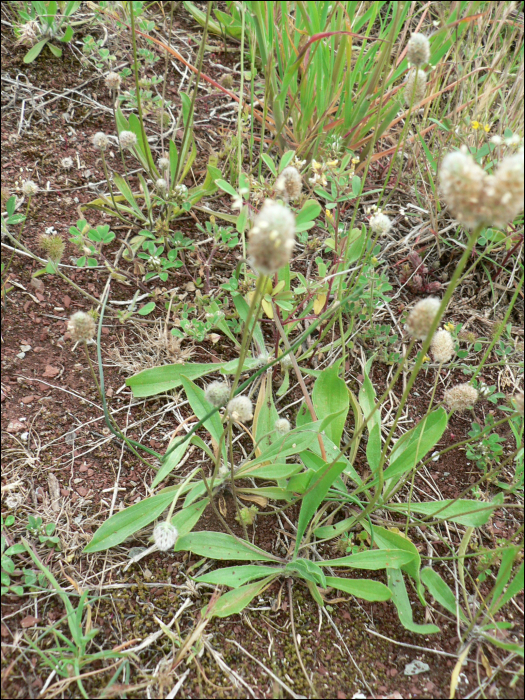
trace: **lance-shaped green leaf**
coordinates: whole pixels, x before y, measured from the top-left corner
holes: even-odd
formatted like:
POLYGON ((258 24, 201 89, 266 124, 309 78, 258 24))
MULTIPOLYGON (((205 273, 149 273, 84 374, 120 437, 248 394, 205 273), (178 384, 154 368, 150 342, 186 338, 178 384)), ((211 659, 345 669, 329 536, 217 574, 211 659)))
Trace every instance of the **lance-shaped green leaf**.
POLYGON ((193 380, 206 375, 217 371, 221 369, 225 363, 187 363, 161 366, 144 370, 131 377, 126 380, 126 385, 132 388, 134 397, 138 398, 142 398, 151 396, 171 390, 181 385, 183 377, 193 380))
POLYGON ((197 523, 209 502, 208 497, 187 507, 183 508, 172 517, 171 522, 176 528, 180 537, 187 535, 197 523))
POLYGON ((190 551, 197 555, 219 560, 278 561, 277 557, 269 554, 256 546, 225 533, 201 531, 189 534, 179 538, 175 545, 175 551, 190 551))
POLYGON ((399 618, 404 627, 410 631, 420 634, 428 634, 440 632, 440 628, 433 624, 418 624, 413 621, 412 610, 402 573, 399 569, 388 568, 387 572, 388 586, 392 592, 393 596, 393 601, 397 609, 399 618))
POLYGON ((384 601, 388 600, 392 597, 392 593, 388 587, 382 583, 365 579, 346 579, 339 577, 333 577, 327 576, 326 581, 327 585, 365 600, 374 602, 379 601, 384 601))
POLYGON ((113 173, 113 179, 115 184, 132 208, 136 216, 142 221, 146 222, 147 218, 142 212, 136 201, 134 196, 131 190, 126 182, 118 173, 113 173))
POLYGON ((427 588, 429 592, 439 604, 440 604, 455 617, 457 614, 464 622, 468 622, 462 608, 457 604, 457 599, 455 594, 436 571, 429 567, 425 567, 421 572, 421 580, 427 588))
POLYGON ((395 549, 376 550, 366 551, 335 559, 319 562, 319 566, 345 567, 372 570, 376 570, 386 568, 393 568, 397 569, 407 564, 413 559, 413 555, 405 550, 395 549))
POLYGON ((326 577, 319 565, 312 561, 302 558, 297 558, 286 565, 285 570, 285 574, 294 574, 298 575, 306 581, 310 581, 313 583, 318 585, 323 588, 327 587, 326 577))
POLYGON ((381 449, 381 418, 379 409, 373 410, 377 399, 375 390, 369 376, 371 367, 374 357, 371 357, 365 365, 363 384, 360 389, 358 398, 363 414, 365 420, 372 414, 367 424, 369 436, 366 449, 367 458, 372 472, 376 471, 380 463, 381 449))
POLYGON ((226 585, 232 588, 237 588, 251 581, 271 575, 275 575, 279 574, 284 570, 280 568, 262 565, 241 565, 216 570, 195 578, 196 582, 202 582, 219 585, 226 585))
MULTIPOLYGON (((496 498, 490 503, 485 503, 478 501, 462 499, 455 501, 451 499, 440 501, 421 503, 412 502, 410 505, 410 512, 417 513, 423 515, 447 520, 470 527, 479 527, 487 523, 494 509, 501 507, 501 498, 496 498)), ((409 507, 408 504, 388 504, 387 509, 396 512, 406 513, 409 507)))
POLYGON ((331 414, 337 414, 337 416, 325 430, 327 436, 335 445, 339 445, 341 440, 349 408, 349 397, 347 388, 345 383, 338 375, 340 360, 331 367, 327 369, 319 376, 315 382, 312 393, 312 402, 318 418, 322 418, 331 414))
MULTIPOLYGON (((205 392, 192 381, 182 375, 181 379, 186 395, 192 409, 199 420, 201 420, 214 408, 205 398, 205 392)), ((223 430, 223 426, 218 412, 216 412, 203 423, 204 428, 206 428, 218 446, 223 430)), ((225 463, 227 460, 226 442, 223 439, 222 448, 222 452, 225 463)))
POLYGON ((202 614, 211 617, 224 617, 241 612, 253 599, 257 595, 276 577, 272 575, 258 582, 246 585, 240 587, 229 591, 218 598, 211 606, 211 608, 206 607, 202 609, 202 614))

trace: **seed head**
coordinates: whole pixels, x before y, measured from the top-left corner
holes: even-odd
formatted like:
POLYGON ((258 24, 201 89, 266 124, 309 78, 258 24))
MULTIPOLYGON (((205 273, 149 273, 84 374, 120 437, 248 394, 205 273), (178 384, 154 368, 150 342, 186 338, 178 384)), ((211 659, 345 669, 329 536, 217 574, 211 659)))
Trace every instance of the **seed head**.
POLYGON ((378 211, 377 213, 373 215, 370 219, 370 227, 373 233, 382 235, 388 233, 392 225, 390 218, 386 215, 378 211))
POLYGON ((158 178, 160 179, 157 179, 155 184, 157 189, 162 192, 166 192, 168 187, 167 181, 163 178, 158 178))
POLYGON ((432 338, 430 347, 435 361, 441 363, 449 362, 452 358, 454 353, 454 341, 449 331, 445 330, 438 330, 432 338))
POLYGON ((408 330, 413 337, 420 340, 425 340, 440 306, 440 300, 435 297, 428 297, 416 303, 409 315, 407 319, 408 330))
POLYGON ((253 227, 250 232, 248 247, 248 255, 252 259, 254 267, 262 274, 269 275, 277 272, 279 268, 289 263, 295 244, 295 218, 292 212, 285 206, 271 200, 266 200, 261 210, 255 219, 253 227))
POLYGON ((274 427, 276 431, 279 435, 285 435, 291 430, 291 426, 288 420, 284 418, 280 418, 275 421, 274 427))
POLYGON ((234 83, 233 76, 230 74, 224 74, 219 80, 219 82, 222 86, 228 90, 232 90, 234 83))
POLYGON ((265 350, 264 350, 255 358, 256 360, 256 367, 261 367, 265 365, 269 362, 270 358, 270 357, 269 353, 265 350))
POLYGON ((285 371, 291 369, 293 366, 292 353, 288 353, 288 354, 282 357, 280 361, 281 368, 285 371))
POLYGON ((26 180, 22 186, 22 193, 28 197, 32 197, 39 191, 39 187, 34 181, 30 180, 26 180))
POLYGON ((62 168, 66 170, 68 170, 72 168, 74 163, 72 158, 68 156, 62 158, 60 163, 62 168))
POLYGON ((427 82, 427 76, 424 70, 413 68, 408 73, 405 83, 404 97, 407 105, 418 104, 425 97, 427 82))
POLYGON ((158 166, 161 171, 164 171, 169 169, 170 163, 169 159, 165 157, 161 157, 158 161, 158 166))
POLYGON ((74 342, 85 342, 93 339, 96 329, 95 322, 91 315, 81 311, 80 311, 73 314, 70 318, 68 324, 68 332, 70 333, 71 337, 74 342))
POLYGON ((467 383, 462 383, 445 391, 444 397, 444 401, 451 411, 462 411, 472 407, 478 399, 478 391, 474 387, 467 383))
POLYGON ((490 211, 490 223, 503 228, 517 216, 523 208, 524 194, 524 157, 522 149, 516 153, 502 160, 493 177, 487 176, 485 191, 488 199, 487 207, 490 211))
POLYGON ((302 189, 302 181, 301 176, 297 169, 292 166, 287 166, 279 176, 275 184, 276 190, 283 195, 283 197, 286 201, 297 198, 300 194, 302 189))
POLYGON ((63 238, 57 234, 50 235, 46 234, 42 234, 39 238, 40 246, 50 260, 54 262, 58 262, 62 259, 65 248, 65 244, 63 238))
POLYGON ((205 399, 216 408, 223 406, 228 400, 230 393, 230 388, 226 382, 212 381, 205 390, 205 399))
POLYGON ((119 90, 121 83, 121 76, 114 72, 109 72, 105 78, 105 83, 106 87, 110 90, 119 90))
POLYGON ((21 25, 20 25, 17 31, 18 38, 14 45, 22 44, 30 46, 34 45, 41 34, 41 29, 39 23, 35 20, 31 20, 21 25))
POLYGON ((249 421, 253 416, 252 402, 247 396, 237 396, 230 400, 227 406, 227 410, 228 414, 233 421, 243 423, 249 421))
POLYGON ((102 151, 106 150, 109 144, 109 140, 107 135, 102 132, 97 132, 92 138, 92 142, 94 147, 102 151))
POLYGON ((413 33, 407 45, 407 58, 409 63, 414 66, 420 66, 429 62, 430 56, 430 46, 428 38, 424 35, 420 33, 413 33))
POLYGON ((122 148, 130 148, 134 147, 137 143, 137 137, 133 132, 129 131, 121 131, 119 135, 120 144, 122 148))
POLYGON ((178 537, 178 530, 170 523, 165 521, 156 525, 153 532, 153 536, 154 542, 158 550, 163 551, 168 551, 173 547, 178 537))
POLYGON ((514 396, 514 400, 516 407, 516 409, 523 417, 524 413, 524 394, 525 393, 521 392, 514 396))

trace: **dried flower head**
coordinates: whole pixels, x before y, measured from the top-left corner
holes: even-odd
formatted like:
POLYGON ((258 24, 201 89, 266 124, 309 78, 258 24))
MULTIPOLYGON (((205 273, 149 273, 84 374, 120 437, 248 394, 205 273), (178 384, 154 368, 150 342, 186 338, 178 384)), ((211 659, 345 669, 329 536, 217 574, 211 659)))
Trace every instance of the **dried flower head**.
POLYGON ((178 530, 170 523, 165 521, 156 525, 153 532, 153 536, 154 542, 158 550, 163 551, 168 551, 173 547, 178 537, 178 530))
POLYGON ((407 45, 407 58, 409 63, 414 66, 420 66, 429 62, 430 56, 430 46, 428 38, 424 35, 420 33, 413 33, 407 45))
POLYGON ((158 159, 158 166, 161 171, 164 171, 169 169, 170 163, 169 159, 165 157, 162 157, 158 159))
POLYGON ((16 30, 18 38, 14 45, 24 44, 30 46, 34 45, 37 41, 41 34, 41 29, 39 23, 35 20, 32 20, 20 25, 16 30))
POLYGON ((225 74, 220 77, 219 82, 225 89, 226 87, 227 91, 232 89, 234 84, 234 80, 232 75, 228 73, 225 74))
POLYGON ((92 142, 94 147, 102 151, 106 150, 109 144, 109 140, 107 135, 102 132, 97 132, 92 138, 92 142))
POLYGON ((75 313, 70 317, 67 328, 72 340, 75 342, 86 342, 93 339, 95 334, 96 328, 95 322, 91 315, 81 311, 75 313))
POLYGON ((375 233, 381 235, 388 233, 392 225, 391 219, 386 215, 379 211, 371 217, 369 222, 371 230, 375 233))
POLYGON ((524 413, 524 393, 520 392, 513 397, 516 407, 516 409, 523 417, 524 413))
POLYGON ((283 197, 286 201, 297 198, 300 194, 302 189, 302 179, 300 174, 296 168, 292 166, 287 166, 282 172, 277 179, 275 184, 275 188, 283 197))
POLYGON ((256 361, 256 367, 259 368, 265 366, 270 360, 270 356, 268 352, 269 351, 264 350, 263 351, 259 353, 255 359, 256 361))
POLYGON ((109 72, 105 78, 105 83, 106 87, 110 90, 119 90, 121 83, 121 76, 115 72, 109 72))
POLYGON ((288 433, 291 429, 291 425, 289 421, 284 418, 280 418, 275 421, 274 427, 276 431, 279 435, 284 435, 288 433))
POLYGON ((162 192, 166 192, 168 188, 168 184, 166 180, 163 178, 158 178, 156 181, 155 185, 158 190, 162 192))
POLYGON ((58 262, 62 259, 65 248, 65 244, 62 236, 55 234, 54 235, 42 234, 39 238, 39 242, 40 246, 50 260, 54 262, 58 262))
POLYGON ((207 387, 204 394, 206 400, 216 408, 223 406, 227 402, 230 395, 230 388, 226 382, 217 381, 213 381, 207 387))
POLYGON ((421 340, 425 340, 427 336, 440 306, 440 300, 435 297, 428 297, 416 303, 409 315, 407 319, 407 326, 410 333, 414 338, 421 340))
POLYGON ((289 353, 281 357, 280 363, 282 370, 286 371, 292 368, 293 366, 292 353, 289 353))
POLYGON ((26 180, 22 185, 22 193, 28 197, 32 197, 39 191, 39 187, 34 181, 30 180, 26 180))
POLYGON ((69 156, 65 156, 67 157, 62 158, 60 162, 62 168, 66 170, 70 170, 73 166, 74 164, 73 159, 69 156))
POLYGON ((177 204, 181 204, 187 199, 187 195, 188 191, 186 186, 183 184, 177 184, 173 189, 172 194, 171 192, 173 198, 177 204))
POLYGON ((124 130, 120 132, 119 136, 120 144, 122 148, 130 148, 134 147, 137 143, 137 136, 133 132, 124 130))
POLYGON ((248 247, 248 255, 252 259, 254 267, 262 274, 269 275, 277 272, 279 268, 289 263, 295 244, 295 218, 292 212, 286 206, 271 200, 266 200, 261 210, 255 219, 253 227, 250 232, 248 247))
POLYGON ((252 402, 247 396, 237 396, 230 400, 227 406, 227 411, 230 418, 234 421, 243 423, 249 421, 253 416, 252 402))
POLYGON ((404 97, 407 105, 418 104, 425 97, 427 82, 427 76, 424 70, 413 68, 408 72, 405 84, 404 97))
POLYGON ((430 347, 435 361, 441 363, 449 362, 452 358, 454 354, 454 342, 452 336, 448 330, 438 330, 432 338, 430 347))
POLYGON ((487 176, 485 192, 488 199, 486 207, 490 212, 490 221, 486 222, 503 228, 517 216, 523 208, 524 194, 524 155, 522 149, 516 153, 503 159, 496 170, 493 177, 487 176))
POLYGON ((462 383, 445 391, 444 398, 444 403, 448 406, 451 411, 461 411, 472 407, 478 399, 479 395, 477 389, 467 383, 462 383))

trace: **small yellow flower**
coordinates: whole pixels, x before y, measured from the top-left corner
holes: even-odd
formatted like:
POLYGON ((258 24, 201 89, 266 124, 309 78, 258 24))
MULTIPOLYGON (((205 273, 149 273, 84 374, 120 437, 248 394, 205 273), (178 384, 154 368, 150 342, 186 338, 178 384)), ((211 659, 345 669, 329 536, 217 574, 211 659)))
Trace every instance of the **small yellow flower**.
POLYGON ((358 157, 353 157, 351 161, 354 165, 359 163, 360 162, 360 158, 358 157))
POLYGON ((334 220, 334 217, 330 210, 326 209, 326 217, 332 224, 334 220))
POLYGON ((491 126, 490 124, 485 124, 484 126, 484 130, 486 133, 490 132, 491 126))
POLYGON ((478 130, 480 127, 481 126, 479 122, 477 121, 473 121, 472 120, 471 125, 474 130, 478 130))
POLYGON ((430 361, 430 357, 427 355, 426 354, 423 358, 423 362, 428 362, 430 361))
POLYGON ((329 160, 331 161, 327 161, 327 163, 326 163, 328 167, 336 167, 338 164, 338 160, 329 160))
POLYGON ((450 332, 454 331, 455 327, 455 326, 453 323, 449 322, 444 325, 444 329, 450 332))
POLYGON ((378 260, 376 256, 372 257, 371 261, 373 265, 374 265, 378 264, 378 260))

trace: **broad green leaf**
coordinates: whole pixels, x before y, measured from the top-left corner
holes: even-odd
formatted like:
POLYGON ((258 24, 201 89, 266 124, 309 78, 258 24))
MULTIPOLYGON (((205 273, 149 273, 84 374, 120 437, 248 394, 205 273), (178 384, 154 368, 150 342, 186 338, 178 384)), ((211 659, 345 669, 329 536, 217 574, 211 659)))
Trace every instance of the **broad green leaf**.
POLYGON ((188 534, 178 539, 175 545, 175 551, 190 551, 195 554, 213 559, 222 560, 275 561, 275 558, 259 548, 244 541, 225 533, 202 531, 188 534))
POLYGON ((350 235, 354 234, 355 231, 358 234, 356 238, 350 242, 345 259, 345 264, 348 266, 360 259, 367 240, 365 228, 364 230, 364 226, 362 230, 357 229, 353 229, 350 235))
POLYGON ((496 581, 492 593, 492 599, 490 607, 491 614, 494 615, 513 595, 517 595, 523 588, 523 575, 524 565, 522 563, 515 577, 508 587, 504 595, 503 591, 510 578, 514 561, 520 550, 518 547, 508 548, 503 554, 496 581))
POLYGON ((361 552, 337 559, 319 562, 319 566, 337 566, 373 570, 388 568, 397 569, 407 564, 413 559, 413 555, 405 550, 395 549, 384 549, 382 550, 372 550, 361 552))
MULTIPOLYGON (((361 485, 362 480, 345 454, 339 455, 339 448, 325 435, 322 436, 325 451, 328 456, 332 455, 334 459, 338 454, 337 461, 345 463, 344 471, 356 484, 361 485)), ((321 458, 321 449, 318 441, 313 441, 308 450, 312 452, 318 457, 321 458)), ((339 483, 343 483, 340 478, 333 484, 339 483)))
POLYGON ((244 474, 252 469, 256 466, 264 463, 271 462, 275 459, 283 460, 283 458, 293 454, 297 454, 308 448, 313 441, 318 439, 318 430, 321 422, 317 422, 301 428, 297 428, 282 436, 266 449, 263 452, 259 457, 241 466, 237 474, 244 474))
POLYGON ((269 169, 274 177, 278 176, 277 175, 277 172, 273 160, 269 155, 265 153, 261 155, 262 159, 269 169))
POLYGON ((136 504, 116 513, 107 520, 103 524, 95 533, 89 544, 84 549, 85 554, 104 550, 122 543, 125 539, 154 521, 172 502, 174 495, 175 487, 170 487, 170 489, 143 500, 136 504))
POLYGON ((174 469, 175 469, 188 449, 191 440, 187 440, 180 444, 170 451, 170 448, 175 444, 180 441, 180 435, 174 437, 170 442, 167 448, 165 457, 163 460, 162 465, 158 471, 152 483, 152 488, 154 488, 165 479, 168 474, 174 469))
POLYGON ((276 574, 282 571, 281 568, 259 565, 243 565, 219 569, 195 578, 195 581, 219 585, 226 585, 232 588, 237 588, 253 580, 265 577, 271 574, 276 574))
POLYGON ((267 373, 262 378, 261 384, 252 422, 256 446, 256 456, 258 456, 275 441, 279 439, 279 435, 274 430, 276 420, 279 418, 273 399, 271 373, 267 373))
POLYGON ((152 301, 144 305, 139 309, 138 309, 137 313, 142 316, 145 316, 151 313, 155 308, 156 304, 152 301))
POLYGON ((346 579, 338 577, 333 577, 327 576, 326 581, 327 585, 338 590, 348 593, 362 599, 373 602, 389 600, 392 596, 390 589, 383 583, 365 579, 346 579))
POLYGON ((425 567, 421 572, 421 580, 427 588, 429 592, 439 604, 443 606, 446 610, 455 616, 459 614, 460 618, 467 623, 466 616, 461 608, 457 603, 457 599, 455 595, 448 585, 435 570, 429 567, 425 567))
MULTIPOLYGON (((205 392, 192 381, 183 376, 181 380, 188 400, 192 409, 199 420, 201 420, 214 408, 205 398, 205 392)), ((218 445, 224 429, 218 412, 217 411, 203 423, 204 428, 207 430, 218 445)), ((226 463, 227 460, 226 443, 223 439, 223 456, 226 463)))
POLYGON ((372 356, 365 365, 363 372, 364 376, 363 383, 359 391, 358 400, 363 412, 364 420, 371 416, 367 424, 369 436, 366 449, 367 458, 372 472, 375 472, 379 466, 381 453, 381 418, 379 409, 373 410, 377 399, 375 390, 369 376, 370 371, 374 356, 372 356))
MULTIPOLYGON (((327 463, 321 456, 310 449, 300 454, 301 460, 306 468, 311 472, 316 472, 318 476, 327 463)), ((346 486, 340 476, 338 476, 331 485, 331 487, 345 493, 347 492, 346 486)), ((327 444, 328 441, 325 435, 323 436, 323 440, 328 455, 330 452, 327 444)), ((336 461, 344 463, 343 472, 346 468, 346 465, 341 458, 336 461)), ((315 478, 313 474, 310 473, 310 479, 312 483, 315 478)), ((314 442, 311 447, 314 448, 319 444, 314 442)))
POLYGON ((48 41, 47 38, 40 41, 33 46, 26 54, 23 59, 24 63, 28 64, 35 60, 41 52, 43 48, 48 41))
POLYGON ((193 380, 205 375, 220 370, 224 365, 224 363, 210 363, 208 364, 192 363, 167 365, 144 370, 126 380, 126 385, 132 388, 134 397, 139 398, 147 397, 166 392, 181 385, 183 376, 193 380))
POLYGON ((295 474, 303 469, 302 464, 288 464, 279 463, 273 464, 256 466, 243 473, 244 476, 249 476, 253 478, 272 479, 285 479, 295 474))
POLYGON ((214 181, 218 188, 219 188, 228 194, 233 197, 237 197, 237 193, 235 189, 227 182, 221 179, 218 179, 214 181))
POLYGON ((284 572, 285 575, 290 573, 289 572, 298 574, 306 581, 310 581, 324 588, 327 587, 326 577, 319 565, 312 561, 302 558, 297 558, 286 565, 284 572))
POLYGON ((345 383, 338 375, 340 360, 334 364, 334 365, 323 372, 316 380, 313 388, 312 397, 312 402, 318 418, 319 419, 334 413, 339 413, 338 417, 326 428, 326 434, 335 445, 339 445, 341 440, 349 408, 349 397, 347 388, 345 383))
MULTIPOLYGON (((490 503, 485 503, 478 501, 462 499, 455 501, 447 500, 423 503, 412 502, 410 505, 410 511, 414 513, 446 520, 470 527, 479 527, 487 523, 494 509, 500 507, 501 503, 495 500, 490 503)), ((387 508, 392 511, 406 513, 409 507, 408 504, 388 504, 387 508)))
POLYGON ((246 585, 229 591, 221 596, 211 605, 211 609, 204 608, 202 612, 204 617, 206 613, 211 617, 218 617, 222 618, 239 612, 245 608, 276 576, 272 575, 258 582, 246 585))
POLYGON ((180 538, 190 533, 193 528, 197 523, 209 502, 208 497, 187 507, 183 508, 172 517, 171 522, 176 528, 180 538))
POLYGON ((315 200, 307 200, 304 204, 299 212, 297 213, 295 221, 296 223, 296 228, 301 226, 301 225, 315 220, 320 213, 322 208, 320 204, 315 200))
POLYGON ((132 192, 127 183, 122 176, 115 172, 113 176, 114 183, 132 208, 134 212, 140 220, 146 222, 147 220, 146 216, 142 212, 136 201, 136 200, 132 192))
POLYGON ((62 49, 56 46, 49 42, 48 42, 47 46, 51 52, 55 57, 60 58, 62 55, 62 49))
POLYGON ((420 634, 428 634, 440 632, 440 628, 433 624, 418 624, 413 621, 412 610, 402 573, 399 569, 387 568, 388 586, 392 592, 393 597, 393 601, 396 607, 400 621, 407 630, 420 634))

